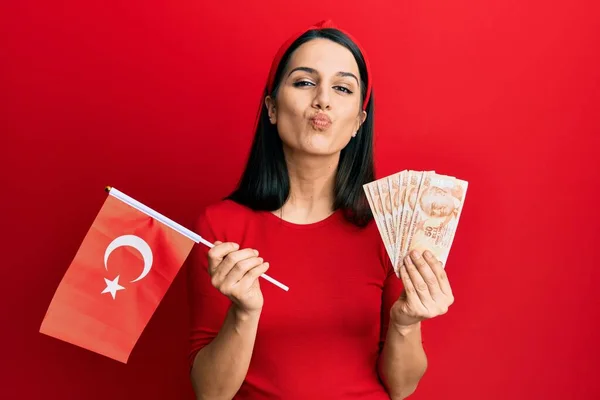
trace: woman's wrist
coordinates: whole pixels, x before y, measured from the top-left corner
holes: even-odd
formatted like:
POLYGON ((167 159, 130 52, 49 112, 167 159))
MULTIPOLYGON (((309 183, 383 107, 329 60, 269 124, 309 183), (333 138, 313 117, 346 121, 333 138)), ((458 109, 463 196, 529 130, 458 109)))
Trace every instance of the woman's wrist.
POLYGON ((421 326, 421 321, 410 318, 404 318, 408 317, 400 311, 398 307, 393 307, 390 311, 390 316, 389 325, 394 329, 402 336, 406 336, 411 334, 420 330, 421 326))
POLYGON ((421 327, 421 322, 417 322, 412 324, 406 325, 394 323, 391 324, 394 330, 395 329, 401 336, 405 337, 417 332, 419 332, 421 327))
POLYGON ((237 305, 233 304, 230 310, 236 322, 242 323, 254 321, 259 319, 262 311, 262 309, 252 310, 247 310, 239 308, 237 305))

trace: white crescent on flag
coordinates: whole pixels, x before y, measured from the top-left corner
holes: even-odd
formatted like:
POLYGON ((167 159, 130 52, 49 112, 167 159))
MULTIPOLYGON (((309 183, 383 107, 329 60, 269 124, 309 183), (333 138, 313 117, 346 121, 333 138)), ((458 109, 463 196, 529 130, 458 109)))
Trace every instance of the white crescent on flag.
POLYGON ((107 261, 111 253, 116 249, 123 246, 127 246, 132 247, 139 251, 143 258, 144 262, 143 270, 137 278, 131 281, 132 283, 140 280, 147 276, 152 267, 153 259, 153 253, 148 243, 139 237, 134 235, 123 235, 113 240, 108 246, 105 252, 104 259, 105 268, 108 271, 107 261))

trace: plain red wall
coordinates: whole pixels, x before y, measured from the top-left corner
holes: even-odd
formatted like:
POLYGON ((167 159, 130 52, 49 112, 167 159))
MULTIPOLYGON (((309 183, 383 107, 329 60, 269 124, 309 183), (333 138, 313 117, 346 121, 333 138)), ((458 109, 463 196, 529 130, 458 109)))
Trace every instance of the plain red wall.
POLYGON ((377 164, 379 177, 404 169, 432 169, 468 180, 471 187, 447 269, 458 300, 447 315, 425 323, 424 333, 431 366, 413 399, 600 399, 598 320, 598 187, 600 131, 600 42, 597 1, 456 1, 318 2, 249 2, 155 1, 47 2, 24 0, 3 3, 0 10, 0 104, 2 204, 1 375, 4 399, 28 399, 52 397, 67 399, 191 399, 187 373, 187 312, 184 269, 178 276, 125 365, 37 333, 51 296, 105 198, 104 185, 112 185, 189 227, 200 207, 225 195, 233 187, 245 162, 258 102, 271 60, 279 44, 295 30, 323 18, 332 18, 359 37, 372 60, 377 101, 377 164))

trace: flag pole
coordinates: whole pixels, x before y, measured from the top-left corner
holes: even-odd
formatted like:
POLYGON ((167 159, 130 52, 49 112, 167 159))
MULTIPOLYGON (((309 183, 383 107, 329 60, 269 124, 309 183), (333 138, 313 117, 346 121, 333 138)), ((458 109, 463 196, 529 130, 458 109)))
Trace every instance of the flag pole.
MULTIPOLYGON (((110 195, 122 201, 130 206, 163 223, 176 231, 192 240, 196 243, 201 243, 210 248, 214 248, 214 244, 206 240, 196 233, 186 228, 179 224, 129 196, 115 188, 107 185, 104 190, 110 195)), ((261 277, 288 292, 289 287, 279 282, 266 274, 262 274, 261 277)))

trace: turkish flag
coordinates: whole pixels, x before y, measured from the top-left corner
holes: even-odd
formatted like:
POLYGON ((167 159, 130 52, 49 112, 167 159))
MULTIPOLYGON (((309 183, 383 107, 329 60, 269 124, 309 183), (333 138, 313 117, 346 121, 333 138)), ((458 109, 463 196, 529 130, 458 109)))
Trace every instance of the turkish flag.
POLYGON ((172 227, 114 196, 108 196, 82 243, 56 291, 41 325, 40 332, 125 363, 141 334, 196 242, 172 227))

